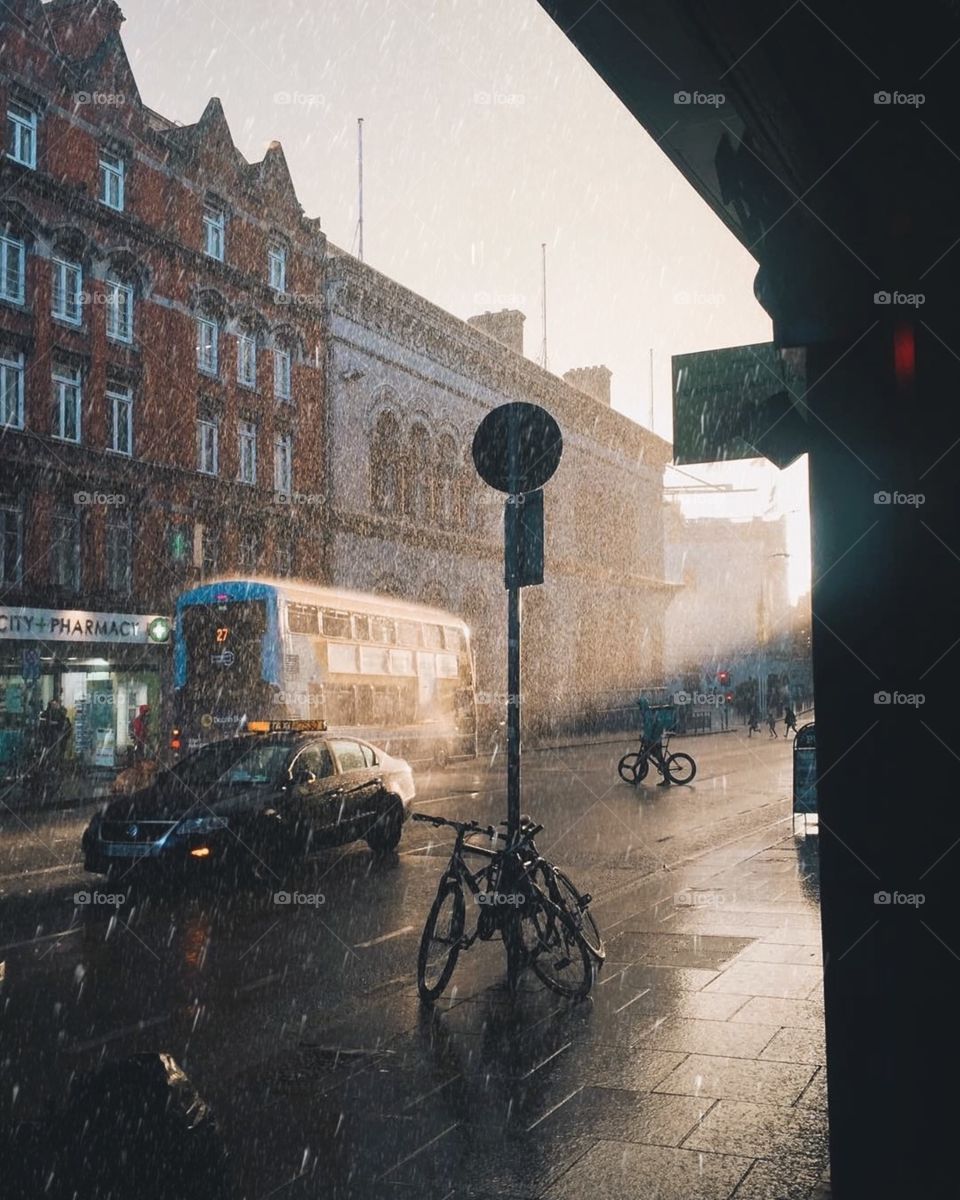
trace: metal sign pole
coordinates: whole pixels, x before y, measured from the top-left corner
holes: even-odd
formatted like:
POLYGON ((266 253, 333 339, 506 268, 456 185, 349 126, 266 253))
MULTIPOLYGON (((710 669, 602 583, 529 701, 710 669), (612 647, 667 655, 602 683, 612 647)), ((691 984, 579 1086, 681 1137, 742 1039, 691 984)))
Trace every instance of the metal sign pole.
POLYGON ((518 835, 520 823, 521 769, 520 745, 521 711, 521 599, 519 586, 511 586, 508 591, 508 684, 507 707, 507 761, 508 837, 515 839, 518 835))

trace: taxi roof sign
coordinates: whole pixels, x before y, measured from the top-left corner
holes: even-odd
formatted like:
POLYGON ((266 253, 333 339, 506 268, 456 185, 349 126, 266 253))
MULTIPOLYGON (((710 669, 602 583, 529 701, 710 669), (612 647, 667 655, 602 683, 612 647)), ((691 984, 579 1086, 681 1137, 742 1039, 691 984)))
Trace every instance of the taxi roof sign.
POLYGON ((259 733, 289 731, 314 732, 327 730, 327 724, 325 720, 317 719, 277 719, 273 720, 262 720, 248 721, 246 727, 247 731, 259 733))

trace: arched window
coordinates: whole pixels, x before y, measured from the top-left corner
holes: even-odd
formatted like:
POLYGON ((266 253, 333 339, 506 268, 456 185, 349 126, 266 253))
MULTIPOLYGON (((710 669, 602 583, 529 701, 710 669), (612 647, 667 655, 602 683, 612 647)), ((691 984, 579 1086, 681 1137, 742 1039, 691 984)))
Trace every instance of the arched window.
POLYGON ((405 511, 412 519, 424 522, 431 520, 433 507, 432 500, 433 466, 429 434, 423 425, 417 423, 411 431, 408 451, 406 500, 405 511))
POLYGON ((404 468, 401 443, 401 432, 399 422, 392 412, 383 412, 377 419, 372 443, 370 467, 372 505, 376 512, 397 515, 402 513, 404 506, 404 468))
POLYGON ((438 439, 436 457, 436 518, 439 525, 444 528, 450 528, 459 523, 458 507, 459 499, 457 492, 458 476, 461 470, 456 444, 452 436, 445 434, 438 439))

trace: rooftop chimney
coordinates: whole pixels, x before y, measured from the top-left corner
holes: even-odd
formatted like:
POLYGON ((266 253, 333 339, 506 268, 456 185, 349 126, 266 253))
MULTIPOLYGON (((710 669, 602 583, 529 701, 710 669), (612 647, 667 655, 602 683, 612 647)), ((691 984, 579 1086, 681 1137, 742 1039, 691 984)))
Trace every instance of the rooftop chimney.
POLYGON ((611 404, 610 384, 612 373, 605 365, 570 369, 564 373, 563 378, 572 387, 592 397, 599 402, 607 406, 611 404))
POLYGON ((495 313, 488 312, 467 318, 467 323, 493 338, 519 355, 523 356, 523 324, 525 320, 524 314, 518 310, 504 309, 495 313))

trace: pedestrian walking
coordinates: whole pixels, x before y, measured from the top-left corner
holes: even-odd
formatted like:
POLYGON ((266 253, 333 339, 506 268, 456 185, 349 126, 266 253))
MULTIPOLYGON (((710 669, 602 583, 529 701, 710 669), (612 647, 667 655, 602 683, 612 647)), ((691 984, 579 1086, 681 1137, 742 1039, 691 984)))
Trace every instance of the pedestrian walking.
POLYGON ((132 733, 135 759, 140 762, 147 758, 147 741, 149 734, 150 708, 148 704, 140 704, 138 712, 132 723, 132 733))
POLYGON ((759 717, 756 708, 752 708, 749 715, 748 722, 748 737, 752 737, 753 732, 760 732, 759 717))
POLYGON ((785 712, 784 718, 785 732, 784 736, 787 738, 791 730, 796 737, 797 729, 797 718, 796 714, 792 708, 788 706, 785 712))
POLYGON ((776 730, 776 718, 772 709, 768 711, 767 717, 767 721, 770 737, 777 739, 779 736, 776 730))

